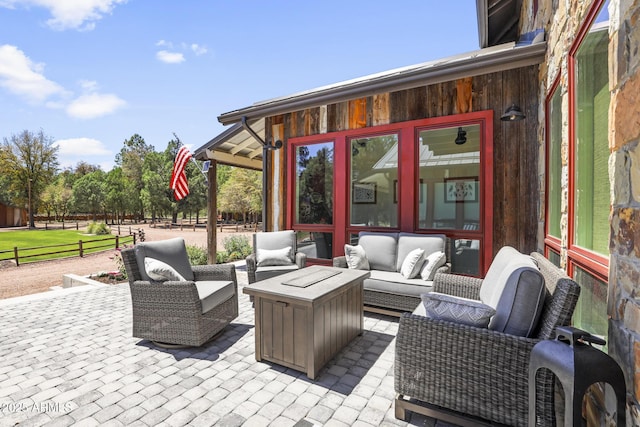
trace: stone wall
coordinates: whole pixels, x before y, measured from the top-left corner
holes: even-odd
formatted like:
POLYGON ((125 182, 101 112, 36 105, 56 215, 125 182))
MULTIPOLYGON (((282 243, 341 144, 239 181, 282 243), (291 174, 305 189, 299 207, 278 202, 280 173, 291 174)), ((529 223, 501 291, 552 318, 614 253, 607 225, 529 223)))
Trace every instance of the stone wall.
MULTIPOLYGON (((609 141, 611 152, 609 167, 611 186, 611 230, 608 304, 609 324, 609 352, 623 369, 627 385, 627 425, 640 425, 640 316, 640 0, 610 0, 609 11, 610 16, 609 69, 612 100, 609 113, 609 141)), ((568 188, 568 146, 569 100, 568 91, 569 51, 594 1, 579 0, 538 0, 538 12, 533 14, 533 0, 524 0, 521 19, 521 33, 544 28, 548 45, 547 59, 540 69, 540 112, 539 117, 540 189, 539 250, 544 250, 545 190, 545 126, 544 101, 555 81, 559 79, 558 89, 562 96, 562 155, 563 175, 561 263, 566 266, 568 188)))

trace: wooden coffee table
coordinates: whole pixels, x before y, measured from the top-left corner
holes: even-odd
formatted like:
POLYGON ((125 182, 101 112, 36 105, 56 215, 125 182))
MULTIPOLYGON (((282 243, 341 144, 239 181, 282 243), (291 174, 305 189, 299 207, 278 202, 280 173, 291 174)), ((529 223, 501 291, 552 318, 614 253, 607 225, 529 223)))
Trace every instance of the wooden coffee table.
POLYGON ((363 280, 369 277, 369 271, 319 266, 313 266, 244 286, 243 292, 254 297, 255 317, 255 352, 257 361, 266 360, 303 372, 311 379, 315 378, 320 369, 363 330, 363 280))

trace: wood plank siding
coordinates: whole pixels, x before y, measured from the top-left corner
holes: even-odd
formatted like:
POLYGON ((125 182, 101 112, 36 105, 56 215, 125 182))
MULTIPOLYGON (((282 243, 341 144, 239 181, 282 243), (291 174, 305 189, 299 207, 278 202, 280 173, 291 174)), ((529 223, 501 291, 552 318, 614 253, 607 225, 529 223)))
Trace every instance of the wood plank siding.
MULTIPOLYGON (((389 93, 385 93, 266 118, 267 142, 272 138, 272 126, 282 124, 285 147, 280 153, 280 167, 277 173, 285 186, 287 139, 408 121, 471 112, 494 110, 494 173, 493 202, 494 206, 493 247, 495 252, 504 245, 511 245, 524 252, 534 251, 537 247, 538 209, 538 153, 539 147, 537 131, 538 121, 538 77, 539 67, 536 65, 470 77, 448 82, 389 93), (514 123, 501 121, 500 117, 512 103, 518 104, 527 116, 524 122, 514 123)), ((287 192, 280 189, 278 196, 282 207, 287 203, 284 196, 287 192)), ((279 214, 284 218, 284 209, 279 214)), ((283 218, 280 225, 286 224, 283 218)))

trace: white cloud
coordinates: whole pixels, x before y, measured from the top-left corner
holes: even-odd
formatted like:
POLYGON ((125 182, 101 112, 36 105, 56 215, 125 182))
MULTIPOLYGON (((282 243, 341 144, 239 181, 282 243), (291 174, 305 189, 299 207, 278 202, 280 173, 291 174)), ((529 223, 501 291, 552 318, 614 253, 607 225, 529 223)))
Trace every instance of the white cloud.
POLYGON ((190 46, 192 51, 198 56, 202 55, 206 53, 207 53, 208 49, 204 46, 199 45, 195 43, 194 43, 190 46))
POLYGON ((182 53, 174 52, 170 52, 165 50, 161 50, 156 53, 156 58, 162 62, 171 64, 175 64, 180 63, 185 61, 184 55, 182 53))
POLYGON ((44 65, 33 63, 29 57, 23 52, 16 47, 11 45, 0 45, 0 86, 32 103, 43 103, 49 98, 57 95, 62 96, 67 93, 62 86, 46 78, 43 73, 44 65))
POLYGON ((112 151, 108 150, 102 142, 93 138, 82 137, 78 138, 63 139, 55 141, 53 145, 59 147, 58 155, 58 159, 62 168, 75 167, 81 161, 100 166, 105 171, 109 171, 113 166, 113 161, 114 155, 112 151))
POLYGON ((120 108, 125 106, 126 102, 114 94, 106 94, 91 93, 82 95, 71 102, 66 109, 68 115, 72 117, 83 119, 90 119, 95 118, 113 113, 120 108))
POLYGON ((47 25, 54 30, 61 30, 74 29, 82 31, 89 31, 95 29, 95 22, 99 20, 106 14, 110 14, 116 5, 126 3, 128 0, 4 0, 0 2, 0 7, 10 8, 14 8, 19 5, 25 7, 34 6, 48 9, 51 14, 52 18, 47 21, 47 25))

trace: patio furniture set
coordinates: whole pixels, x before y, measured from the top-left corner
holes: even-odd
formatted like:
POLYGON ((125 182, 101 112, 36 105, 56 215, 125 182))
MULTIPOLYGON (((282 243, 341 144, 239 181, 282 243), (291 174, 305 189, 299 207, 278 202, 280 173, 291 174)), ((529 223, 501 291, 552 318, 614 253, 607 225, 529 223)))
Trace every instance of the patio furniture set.
MULTIPOLYGON (((527 425, 529 389, 528 365, 532 348, 537 342, 555 338, 555 328, 569 324, 581 288, 541 254, 526 255, 510 247, 503 247, 495 257, 484 279, 450 274, 449 241, 444 235, 422 235, 407 233, 360 233, 358 245, 345 245, 345 256, 334 259, 333 266, 307 266, 304 254, 296 253, 296 237, 293 231, 258 233, 254 236, 254 253, 247 258, 248 285, 242 290, 252 298, 255 311, 255 360, 265 360, 304 372, 311 379, 316 378, 322 367, 363 331, 363 310, 399 315, 395 360, 396 419, 405 419, 407 410, 465 425, 527 425)), ((130 285, 133 311, 133 336, 164 345, 200 346, 212 339, 238 316, 237 274, 233 265, 189 266, 183 239, 178 238, 157 242, 146 242, 122 251, 130 285)), ((536 378, 536 425, 554 425, 554 376, 542 368, 536 378)))

